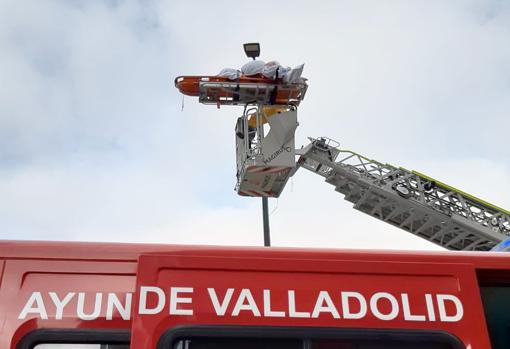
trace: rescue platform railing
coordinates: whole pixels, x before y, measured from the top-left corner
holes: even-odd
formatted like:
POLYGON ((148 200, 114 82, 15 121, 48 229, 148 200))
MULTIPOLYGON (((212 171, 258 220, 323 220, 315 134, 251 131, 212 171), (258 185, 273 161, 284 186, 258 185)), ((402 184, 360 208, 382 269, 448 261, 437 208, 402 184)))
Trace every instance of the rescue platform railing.
POLYGON ((205 104, 232 105, 244 105, 248 104, 269 105, 291 105, 298 106, 306 94, 307 86, 306 82, 302 82, 288 85, 280 84, 256 83, 220 82, 200 82, 200 87, 199 102, 205 104))

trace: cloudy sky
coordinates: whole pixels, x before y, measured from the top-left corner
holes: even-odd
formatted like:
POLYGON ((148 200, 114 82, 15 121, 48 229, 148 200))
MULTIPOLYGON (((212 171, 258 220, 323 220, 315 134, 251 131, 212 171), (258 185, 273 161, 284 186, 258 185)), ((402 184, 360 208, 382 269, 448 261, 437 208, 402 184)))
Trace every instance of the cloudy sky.
MULTIPOLYGON (((262 244, 260 200, 239 197, 234 193, 235 175, 234 123, 241 108, 205 106, 190 97, 184 99, 172 85, 176 75, 213 75, 225 67, 239 67, 247 61, 242 49, 243 42, 259 41, 262 46, 261 58, 293 66, 303 63, 310 87, 298 113, 297 145, 307 144, 306 136, 327 136, 368 157, 423 172, 503 207, 510 207, 510 4, 505 1, 245 1, 35 1, 0 0, 0 239, 31 239, 255 245, 262 244)), ((416 249, 438 249, 429 243, 358 212, 318 176, 301 170, 293 177, 279 200, 270 200, 273 245, 416 249)))

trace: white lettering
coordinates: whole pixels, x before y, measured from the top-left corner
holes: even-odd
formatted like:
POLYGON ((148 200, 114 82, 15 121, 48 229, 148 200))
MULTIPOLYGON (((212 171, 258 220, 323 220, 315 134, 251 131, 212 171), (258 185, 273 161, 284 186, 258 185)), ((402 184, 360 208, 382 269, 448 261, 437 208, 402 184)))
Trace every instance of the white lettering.
POLYGON ((456 322, 462 319, 463 315, 463 308, 462 304, 458 298, 452 295, 444 294, 437 294, 437 300, 439 316, 440 320, 446 322, 456 322), (445 301, 452 301, 456 308, 456 315, 447 315, 446 310, 445 301))
POLYGON ((401 295, 404 320, 409 321, 425 321, 427 318, 423 315, 412 315, 411 313, 409 299, 407 293, 400 294, 401 295))
POLYGON ((316 303, 311 316, 313 318, 318 318, 319 314, 322 312, 328 312, 336 319, 340 318, 339 314, 332 301, 328 292, 326 291, 320 291, 319 295, 317 299, 316 303), (326 303, 326 305, 323 304, 326 303))
POLYGON ((218 297, 214 288, 207 288, 208 292, 215 311, 218 316, 224 316, 231 299, 234 292, 234 288, 228 288, 225 294, 225 296, 222 303, 220 305, 218 298, 218 297))
POLYGON ((429 321, 436 321, 436 317, 435 315, 433 302, 432 295, 430 294, 425 294, 425 296, 427 311, 429 319, 429 321))
MULTIPOLYGON (((420 294, 377 292, 369 297, 359 292, 349 291, 340 291, 339 303, 333 301, 329 291, 319 289, 313 307, 309 298, 297 300, 296 290, 287 290, 288 307, 281 303, 282 295, 271 289, 258 289, 256 295, 248 288, 240 289, 228 288, 222 296, 213 288, 207 288, 210 301, 216 316, 220 317, 228 314, 233 317, 239 316, 242 311, 248 311, 247 316, 274 318, 313 318, 330 317, 337 319, 355 320, 366 318, 367 314, 379 320, 388 321, 398 318, 405 321, 422 322, 426 321, 457 322, 463 318, 464 314, 463 304, 458 297, 450 294, 420 294), (234 293, 237 297, 234 303, 234 293)), ((19 314, 18 319, 23 320, 30 316, 45 320, 50 317, 61 321, 65 316, 74 317, 88 321, 102 317, 106 320, 120 319, 130 321, 134 296, 139 296, 138 315, 153 315, 161 313, 166 306, 170 315, 193 316, 196 311, 193 307, 195 302, 193 298, 195 289, 191 287, 169 287, 169 292, 165 293, 162 288, 154 286, 140 286, 139 293, 109 293, 71 292, 59 294, 58 292, 32 292, 19 314), (45 300, 49 302, 50 309, 46 308, 45 300), (53 315, 53 305, 56 311, 53 315)), ((213 312, 209 305, 207 310, 200 309, 200 311, 213 312)))
POLYGON ((310 313, 308 312, 300 312, 296 311, 295 296, 295 291, 293 290, 289 290, 288 292, 289 312, 289 317, 298 318, 310 318, 310 313))
POLYGON ((26 318, 28 314, 38 314, 40 318, 45 320, 48 319, 47 311, 46 311, 42 296, 40 292, 33 292, 18 317, 18 319, 22 320, 26 318))
POLYGON ((106 320, 112 320, 113 318, 114 306, 118 312, 123 320, 130 320, 131 307, 132 301, 132 293, 125 293, 125 304, 123 305, 115 293, 109 293, 108 295, 106 315, 106 320))
POLYGON ((342 307, 343 313, 343 317, 346 319, 360 319, 366 316, 367 310, 367 304, 365 299, 363 295, 357 292, 341 292, 342 307), (358 303, 359 303, 360 309, 358 313, 351 313, 350 311, 349 298, 353 298, 357 299, 358 303))
POLYGON ((88 314, 85 313, 85 294, 84 292, 80 292, 79 294, 78 292, 77 314, 78 318, 79 318, 86 321, 94 320, 98 318, 100 314, 101 310, 102 297, 102 293, 96 293, 95 296, 94 309, 92 313, 88 314))
POLYGON ((62 320, 64 307, 68 304, 75 294, 75 292, 71 292, 66 295, 62 300, 59 299, 57 293, 55 292, 49 292, 50 297, 52 300, 56 308, 56 312, 55 317, 56 320, 62 320))
POLYGON ((262 315, 261 314, 249 289, 242 289, 238 299, 232 313, 232 316, 238 316, 241 310, 247 310, 252 312, 255 317, 259 317, 262 315), (247 301, 248 303, 246 304, 243 302, 247 301))
POLYGON ((385 321, 391 320, 395 319, 398 315, 399 310, 399 306, 396 298, 392 295, 388 293, 384 292, 378 292, 373 295, 370 301, 370 307, 373 314, 378 318, 385 321), (391 309, 390 313, 386 314, 381 313, 378 307, 378 301, 381 299, 388 299, 391 305, 391 309))
POLYGON ((170 309, 169 313, 172 315, 193 315, 193 309, 178 309, 178 304, 192 304, 192 298, 187 298, 179 297, 179 293, 193 293, 193 288, 189 287, 171 287, 170 292, 170 309))
POLYGON ((285 312, 283 311, 272 311, 271 308, 271 301, 270 290, 265 290, 263 291, 264 305, 264 316, 267 317, 285 317, 285 312))
POLYGON ((151 315, 160 313, 163 309, 165 304, 165 295, 162 289, 157 287, 147 286, 141 286, 140 289, 139 307, 138 312, 141 315, 151 315), (158 298, 157 305, 153 308, 148 308, 147 301, 147 296, 149 292, 156 294, 158 298))

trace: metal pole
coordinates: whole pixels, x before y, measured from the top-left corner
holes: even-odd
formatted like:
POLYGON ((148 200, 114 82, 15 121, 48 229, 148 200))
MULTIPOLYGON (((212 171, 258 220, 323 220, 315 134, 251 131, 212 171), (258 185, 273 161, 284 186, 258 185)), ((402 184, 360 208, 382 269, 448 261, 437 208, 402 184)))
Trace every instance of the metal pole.
POLYGON ((264 246, 269 247, 270 245, 270 230, 269 223, 268 202, 268 198, 266 197, 262 197, 262 201, 263 219, 264 242, 264 246))

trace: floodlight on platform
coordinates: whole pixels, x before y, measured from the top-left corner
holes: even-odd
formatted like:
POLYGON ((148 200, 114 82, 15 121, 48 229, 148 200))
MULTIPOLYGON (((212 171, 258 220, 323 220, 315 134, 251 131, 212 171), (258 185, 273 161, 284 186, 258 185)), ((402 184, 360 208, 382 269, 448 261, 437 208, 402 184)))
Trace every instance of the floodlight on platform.
POLYGON ((242 46, 244 46, 244 50, 246 54, 248 57, 253 59, 254 61, 260 54, 260 44, 258 43, 246 43, 242 46))

